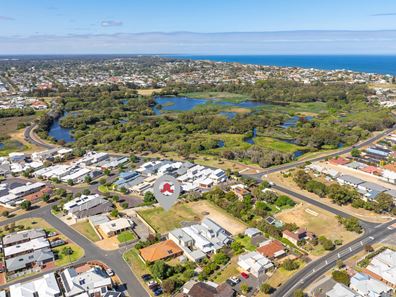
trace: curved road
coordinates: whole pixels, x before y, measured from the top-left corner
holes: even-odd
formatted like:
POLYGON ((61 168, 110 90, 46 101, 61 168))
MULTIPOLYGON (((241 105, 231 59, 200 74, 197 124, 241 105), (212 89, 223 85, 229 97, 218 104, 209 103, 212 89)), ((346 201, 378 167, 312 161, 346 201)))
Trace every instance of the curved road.
POLYGON ((56 147, 56 145, 47 143, 39 138, 34 132, 34 131, 37 127, 37 125, 36 124, 32 124, 26 128, 24 132, 24 136, 25 140, 39 147, 41 147, 45 149, 51 149, 56 147))
MULTIPOLYGON (((133 297, 148 297, 149 295, 143 287, 135 275, 134 275, 129 266, 123 259, 122 255, 125 248, 113 251, 106 251, 102 250, 89 240, 69 226, 59 219, 51 214, 51 206, 58 202, 54 202, 43 207, 38 208, 26 213, 4 221, 0 222, 0 227, 25 218, 30 218, 39 217, 45 220, 56 229, 84 249, 85 255, 76 263, 81 263, 94 260, 100 261, 111 267, 114 271, 126 285, 129 295, 133 297)), ((38 278, 37 274, 31 278, 38 278)), ((11 284, 8 284, 2 287, 8 287, 11 284)))

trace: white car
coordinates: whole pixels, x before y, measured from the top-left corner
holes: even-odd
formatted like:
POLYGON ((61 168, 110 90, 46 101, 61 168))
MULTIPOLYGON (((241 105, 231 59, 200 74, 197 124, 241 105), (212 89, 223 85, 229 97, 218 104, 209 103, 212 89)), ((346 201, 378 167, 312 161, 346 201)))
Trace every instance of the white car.
POLYGON ((107 272, 108 276, 112 277, 110 276, 114 276, 114 273, 112 269, 111 268, 107 268, 109 269, 106 269, 106 274, 107 272))
POLYGON ((233 282, 233 283, 238 284, 241 280, 237 277, 234 276, 229 279, 233 282))

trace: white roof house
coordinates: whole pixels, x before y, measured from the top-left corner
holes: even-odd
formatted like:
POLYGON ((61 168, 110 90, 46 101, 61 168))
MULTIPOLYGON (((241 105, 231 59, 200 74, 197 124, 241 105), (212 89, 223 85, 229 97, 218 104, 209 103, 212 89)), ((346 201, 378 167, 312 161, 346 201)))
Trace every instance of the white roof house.
POLYGON ((371 262, 366 269, 379 277, 390 284, 394 286, 396 285, 396 252, 386 248, 383 252, 372 258, 371 262))
POLYGON ((361 296, 350 289, 346 286, 342 284, 338 283, 336 283, 332 289, 326 293, 326 297, 361 297, 361 296))
POLYGON ((356 273, 351 279, 350 284, 350 288, 358 293, 363 296, 378 297, 388 296, 392 292, 392 288, 381 282, 365 274, 361 273, 356 273))
POLYGON ((112 282, 110 277, 101 268, 95 267, 87 271, 79 274, 78 274, 74 268, 68 268, 60 273, 61 281, 65 290, 65 297, 74 296, 90 296, 90 295, 98 292, 104 295, 108 287, 112 286, 112 282))
POLYGON ((83 178, 91 173, 91 170, 87 168, 81 168, 70 174, 62 177, 61 180, 64 182, 68 182, 66 181, 72 180, 73 182, 82 181, 83 178))
POLYGON ((10 297, 58 297, 62 296, 56 279, 54 273, 44 274, 41 278, 25 283, 19 283, 9 286, 10 293, 10 297))
POLYGON ((117 234, 118 232, 132 228, 134 224, 130 219, 124 218, 121 218, 114 220, 103 223, 99 225, 99 228, 106 234, 117 234))
POLYGON ((97 194, 93 195, 82 195, 64 204, 63 209, 64 207, 64 210, 68 211, 73 208, 79 206, 81 206, 87 203, 92 200, 99 198, 101 197, 97 194))
POLYGON ((33 251, 45 248, 50 246, 50 245, 47 239, 42 237, 41 237, 33 239, 27 242, 22 243, 10 246, 4 248, 4 255, 6 258, 21 254, 26 253, 30 251, 33 251))
POLYGON ((256 277, 258 277, 264 273, 268 270, 274 267, 274 264, 267 258, 261 254, 256 251, 246 253, 239 256, 238 260, 238 264, 241 268, 250 273, 256 277))

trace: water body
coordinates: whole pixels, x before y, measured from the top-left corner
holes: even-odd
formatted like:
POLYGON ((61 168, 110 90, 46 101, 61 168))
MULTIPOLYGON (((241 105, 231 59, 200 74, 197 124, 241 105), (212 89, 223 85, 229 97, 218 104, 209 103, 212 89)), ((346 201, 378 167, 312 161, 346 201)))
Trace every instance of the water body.
POLYGON ((231 119, 235 118, 235 117, 237 113, 235 112, 221 112, 218 114, 225 116, 229 119, 231 119))
POLYGON ((308 116, 303 118, 298 116, 294 116, 281 125, 282 128, 296 127, 298 122, 301 120, 308 121, 312 121, 313 119, 313 117, 312 116, 308 116))
POLYGON ((56 140, 58 141, 61 140, 65 141, 65 143, 70 143, 75 141, 75 140, 71 134, 70 131, 71 129, 61 127, 60 125, 60 121, 63 117, 64 116, 68 114, 66 113, 61 117, 57 118, 52 124, 48 133, 48 134, 56 140))
POLYGON ((173 55, 170 57, 198 60, 207 60, 225 62, 236 62, 244 64, 252 64, 274 66, 313 68, 325 70, 332 70, 343 69, 361 72, 385 74, 396 75, 396 55, 173 55))
POLYGON ((253 145, 255 143, 254 140, 254 139, 257 135, 257 129, 255 128, 253 128, 252 133, 252 137, 245 138, 244 141, 248 143, 253 145))
POLYGON ((0 149, 3 149, 5 145, 2 143, 0 143, 0 149))
MULTIPOLYGON (((265 105, 265 103, 261 102, 250 101, 234 102, 223 101, 219 99, 205 99, 207 98, 202 99, 198 99, 187 97, 169 97, 163 96, 165 97, 156 97, 155 99, 156 103, 161 105, 161 108, 155 107, 153 109, 154 113, 157 115, 161 114, 161 110, 170 111, 190 111, 195 107, 202 104, 211 103, 226 106, 244 108, 256 108, 265 105)), ((226 114, 229 118, 233 118, 236 114, 232 116, 231 112, 226 114)))

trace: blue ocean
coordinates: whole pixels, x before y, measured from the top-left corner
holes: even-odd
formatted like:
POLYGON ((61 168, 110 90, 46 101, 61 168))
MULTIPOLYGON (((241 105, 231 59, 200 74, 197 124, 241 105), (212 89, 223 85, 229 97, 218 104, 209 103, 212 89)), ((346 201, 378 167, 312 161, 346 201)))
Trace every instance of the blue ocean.
POLYGON ((253 64, 275 66, 299 67, 306 68, 314 68, 326 70, 345 69, 360 72, 374 73, 396 75, 396 55, 388 56, 390 55, 167 55, 170 57, 183 58, 197 60, 207 60, 225 62, 236 62, 246 64, 253 64))

